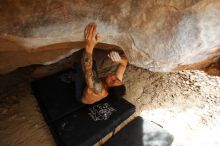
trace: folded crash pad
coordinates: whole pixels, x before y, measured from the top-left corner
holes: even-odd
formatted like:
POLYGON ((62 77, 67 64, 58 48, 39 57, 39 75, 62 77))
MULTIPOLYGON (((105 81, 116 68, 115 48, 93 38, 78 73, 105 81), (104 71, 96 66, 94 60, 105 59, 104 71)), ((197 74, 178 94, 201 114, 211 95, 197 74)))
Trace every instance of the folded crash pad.
POLYGON ((169 146, 171 145, 173 140, 173 136, 159 126, 140 117, 138 117, 133 120, 120 131, 114 135, 111 139, 104 144, 104 146, 169 146))
POLYGON ((74 74, 74 70, 69 69, 32 82, 32 87, 33 93, 37 99, 42 112, 49 127, 58 145, 63 146, 90 146, 94 144, 103 137, 110 132, 114 131, 115 127, 128 118, 132 114, 135 112, 135 108, 136 107, 122 98, 116 100, 108 97, 92 105, 85 105, 80 103, 75 100, 74 95, 75 90, 74 85, 75 85, 74 78, 72 78, 72 74, 74 74))

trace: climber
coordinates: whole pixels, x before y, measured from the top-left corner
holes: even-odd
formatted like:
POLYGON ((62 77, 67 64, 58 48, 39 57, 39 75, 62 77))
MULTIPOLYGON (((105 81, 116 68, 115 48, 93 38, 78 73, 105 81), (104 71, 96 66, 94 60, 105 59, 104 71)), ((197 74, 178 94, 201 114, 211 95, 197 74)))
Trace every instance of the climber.
POLYGON ((97 33, 96 29, 96 25, 95 23, 91 23, 86 26, 84 33, 85 41, 85 46, 81 60, 81 66, 82 74, 84 74, 83 79, 78 78, 79 82, 77 83, 78 89, 78 93, 76 99, 81 102, 85 104, 92 104, 108 96, 112 98, 116 98, 122 97, 125 93, 126 88, 122 81, 123 75, 126 69, 126 68, 128 61, 126 57, 124 56, 121 57, 118 52, 114 51, 109 53, 108 56, 111 60, 119 64, 119 65, 115 73, 111 73, 106 76, 107 77, 102 78, 98 78, 98 77, 95 60, 94 62, 93 57, 93 51, 96 44, 100 41, 100 37, 99 33, 97 33))

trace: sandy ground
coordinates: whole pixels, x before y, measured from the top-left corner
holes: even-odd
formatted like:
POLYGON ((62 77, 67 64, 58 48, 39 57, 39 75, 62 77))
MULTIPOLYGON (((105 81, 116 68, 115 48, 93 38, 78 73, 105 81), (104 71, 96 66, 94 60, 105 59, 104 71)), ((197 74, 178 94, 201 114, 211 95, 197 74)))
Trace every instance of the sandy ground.
MULTIPOLYGON (((209 76, 202 72, 198 71, 184 71, 172 73, 155 73, 129 65, 125 74, 124 81, 127 87, 127 94, 125 98, 132 103, 136 105, 138 114, 160 125, 174 136, 173 146, 220 146, 220 141, 218 137, 220 134, 220 93, 220 77, 209 76)), ((71 66, 72 62, 72 56, 60 62, 46 67, 38 66, 27 67, 19 69, 9 74, 0 77, 0 146, 54 146, 55 144, 48 128, 44 121, 35 98, 31 93, 30 85, 30 81, 40 77, 71 66)), ((102 60, 97 63, 103 67, 98 71, 102 74, 110 70, 111 65, 107 66, 103 65, 103 62, 109 62, 105 60, 102 60)))
POLYGON ((136 111, 142 114, 141 115, 149 120, 159 124, 174 136, 173 146, 219 146, 220 142, 219 138, 220 132, 220 84, 220 77, 207 76, 205 73, 198 71, 184 71, 173 73, 154 73, 150 72, 130 66, 126 73, 125 82, 129 89, 126 98, 131 102, 135 104, 138 110, 136 111))

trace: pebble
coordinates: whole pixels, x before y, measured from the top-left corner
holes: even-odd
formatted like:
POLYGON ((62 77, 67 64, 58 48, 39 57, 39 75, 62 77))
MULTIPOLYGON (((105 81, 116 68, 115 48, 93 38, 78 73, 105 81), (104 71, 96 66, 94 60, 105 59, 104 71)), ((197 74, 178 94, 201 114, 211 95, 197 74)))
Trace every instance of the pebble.
POLYGON ((37 124, 35 124, 34 127, 37 128, 40 126, 37 124))

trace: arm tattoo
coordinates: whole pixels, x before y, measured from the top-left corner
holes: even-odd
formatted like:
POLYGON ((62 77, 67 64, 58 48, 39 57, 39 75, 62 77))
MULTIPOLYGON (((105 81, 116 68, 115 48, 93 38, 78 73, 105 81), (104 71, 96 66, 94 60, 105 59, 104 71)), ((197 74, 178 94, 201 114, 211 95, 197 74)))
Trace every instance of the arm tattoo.
POLYGON ((88 88, 92 89, 92 91, 93 91, 97 94, 101 93, 103 89, 103 87, 102 83, 98 77, 97 73, 92 69, 93 61, 92 54, 90 54, 85 51, 83 53, 82 61, 81 59, 82 66, 85 76, 86 81, 88 88))

